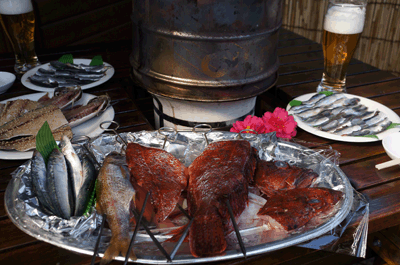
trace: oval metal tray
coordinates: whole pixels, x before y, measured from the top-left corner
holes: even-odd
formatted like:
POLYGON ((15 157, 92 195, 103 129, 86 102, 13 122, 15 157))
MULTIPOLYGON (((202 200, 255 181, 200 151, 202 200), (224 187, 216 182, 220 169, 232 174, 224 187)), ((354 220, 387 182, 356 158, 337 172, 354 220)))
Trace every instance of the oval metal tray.
MULTIPOLYGON (((349 213, 353 202, 353 189, 348 179, 341 169, 328 159, 324 157, 319 153, 294 143, 278 140, 276 145, 282 154, 288 153, 305 152, 300 155, 303 159, 313 161, 323 161, 331 168, 330 179, 328 182, 336 188, 344 192, 344 197, 337 212, 324 223, 316 227, 304 232, 293 234, 285 238, 271 242, 252 245, 256 242, 263 242, 258 239, 254 241, 250 238, 246 238, 246 233, 253 229, 241 230, 246 247, 247 256, 251 256, 269 252, 284 248, 302 243, 318 237, 330 231, 340 224, 346 217, 349 213)), ((97 236, 92 234, 83 238, 81 237, 76 238, 44 230, 40 228, 37 222, 37 217, 30 217, 25 210, 24 202, 18 198, 17 194, 22 184, 20 177, 15 176, 10 182, 6 190, 5 197, 5 204, 7 212, 10 218, 15 225, 24 232, 37 239, 68 250, 89 255, 93 255, 97 236)), ((202 263, 227 260, 244 257, 238 245, 234 246, 229 246, 223 255, 211 257, 206 257, 196 258, 191 255, 187 243, 183 243, 172 262, 176 264, 202 263)), ((137 239, 140 243, 134 245, 134 250, 138 258, 136 263, 153 264, 160 264, 169 263, 149 238, 148 235, 144 234, 138 234, 137 239)), ((154 146, 154 141, 158 144, 162 144, 164 137, 156 137, 157 132, 149 132, 129 133, 136 135, 138 142, 149 141, 148 144, 154 146)), ((209 140, 236 139, 237 134, 221 132, 212 132, 207 134, 209 140)), ((199 136, 189 132, 179 132, 177 137, 174 137, 174 141, 183 142, 198 141, 199 136)), ((102 257, 110 239, 110 230, 102 236, 99 255, 102 257)), ((174 243, 165 243, 164 246, 169 253, 172 250, 174 243)), ((156 235, 161 242, 165 239, 163 235, 156 235)), ((172 142, 168 147, 169 150, 174 150, 172 142)), ((120 256, 115 259, 123 261, 124 257, 120 256)), ((175 150, 183 148, 178 146, 175 150)), ((109 137, 103 135, 100 137, 109 137)), ((259 237, 263 237, 260 233, 259 237)))

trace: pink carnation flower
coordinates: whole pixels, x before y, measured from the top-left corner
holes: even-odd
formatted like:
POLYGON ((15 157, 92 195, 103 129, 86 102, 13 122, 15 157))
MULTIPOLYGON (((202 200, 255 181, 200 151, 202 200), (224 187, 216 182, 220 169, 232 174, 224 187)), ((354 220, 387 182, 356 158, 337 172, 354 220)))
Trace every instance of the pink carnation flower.
MULTIPOLYGON (((242 121, 236 121, 233 125, 233 126, 230 130, 230 132, 234 132, 239 133, 241 130, 246 129, 250 129, 254 130, 259 134, 265 133, 265 128, 263 120, 259 117, 249 115, 242 121)), ((253 133, 254 132, 248 131, 249 133, 253 133)))
POLYGON ((289 115, 287 111, 281 108, 277 107, 272 114, 270 111, 265 113, 262 118, 264 122, 265 128, 267 133, 275 131, 277 137, 290 139, 296 135, 296 128, 297 124, 294 120, 293 116, 289 115))

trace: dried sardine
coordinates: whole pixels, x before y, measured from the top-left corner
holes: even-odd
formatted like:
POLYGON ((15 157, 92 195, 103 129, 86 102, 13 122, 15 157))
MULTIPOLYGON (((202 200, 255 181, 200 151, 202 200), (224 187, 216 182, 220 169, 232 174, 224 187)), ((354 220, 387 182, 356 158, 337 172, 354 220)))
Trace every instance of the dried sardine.
POLYGON ((82 95, 82 91, 80 86, 72 86, 70 87, 59 87, 55 88, 53 97, 51 99, 47 94, 41 97, 38 101, 39 102, 43 105, 49 105, 51 104, 63 109, 68 106, 72 104, 80 99, 82 95))
POLYGON ((98 115, 106 109, 107 109, 110 104, 111 100, 108 95, 101 95, 90 100, 86 105, 80 106, 76 106, 71 109, 63 111, 64 115, 71 127, 77 126, 78 125, 98 115))
POLYGON ((0 113, 0 125, 2 125, 18 117, 23 115, 28 112, 39 107, 40 103, 26 99, 16 99, 18 100, 9 101, 5 103, 3 109, 0 113))
MULTIPOLYGON (((19 138, 15 140, 0 140, 0 150, 9 150, 26 151, 30 150, 35 149, 36 145, 36 137, 37 136, 34 135, 30 136, 19 138)), ((67 124, 66 124, 52 131, 54 139, 57 141, 60 141, 62 136, 66 135, 70 138, 72 138, 73 134, 71 129, 69 125, 67 124)))
POLYGON ((0 140, 7 140, 19 136, 24 136, 35 135, 39 130, 45 121, 47 121, 52 131, 68 123, 66 119, 59 108, 53 105, 49 105, 30 111, 24 115, 17 118, 1 126, 0 127, 0 140))

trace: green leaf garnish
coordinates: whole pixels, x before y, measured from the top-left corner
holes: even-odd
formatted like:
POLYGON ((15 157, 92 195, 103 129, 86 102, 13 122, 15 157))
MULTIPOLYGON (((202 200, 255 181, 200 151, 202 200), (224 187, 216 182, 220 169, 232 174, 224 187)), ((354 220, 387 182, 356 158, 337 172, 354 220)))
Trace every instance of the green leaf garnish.
POLYGON ((91 62, 90 63, 91 66, 101 65, 103 64, 103 60, 101 55, 98 55, 93 57, 91 62))
POLYGON ((400 123, 390 123, 392 124, 388 126, 386 130, 388 130, 394 128, 398 126, 400 126, 400 123))
POLYGON ((86 216, 90 215, 93 207, 96 203, 96 190, 97 182, 97 178, 96 178, 93 190, 90 196, 90 198, 87 205, 85 210, 83 214, 85 216, 86 216))
POLYGON ((55 149, 53 148, 57 148, 59 149, 55 140, 54 139, 52 132, 47 121, 42 125, 36 136, 36 148, 40 153, 43 157, 47 165, 47 162, 51 152, 55 149))
POLYGON ((58 61, 64 63, 71 63, 72 65, 73 61, 73 58, 72 54, 66 54, 61 57, 60 58, 58 61))
POLYGON ((322 91, 317 94, 326 94, 324 95, 329 96, 333 94, 333 92, 331 91, 322 91))
POLYGON ((296 106, 298 106, 302 104, 302 101, 297 100, 293 100, 289 102, 289 104, 291 107, 296 106))
POLYGON ((361 136, 356 136, 359 137, 367 137, 371 138, 380 139, 375 135, 363 135, 361 136))

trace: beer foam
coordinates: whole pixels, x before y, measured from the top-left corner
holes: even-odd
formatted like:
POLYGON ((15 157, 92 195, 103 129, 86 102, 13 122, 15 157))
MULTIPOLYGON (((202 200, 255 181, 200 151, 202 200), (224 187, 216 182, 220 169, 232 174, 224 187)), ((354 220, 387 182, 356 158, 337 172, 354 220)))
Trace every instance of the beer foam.
POLYGON ((365 18, 365 7, 362 7, 350 4, 339 6, 333 6, 329 8, 325 17, 324 26, 325 30, 333 33, 342 34, 357 34, 362 32, 363 30, 365 18))
POLYGON ((9 15, 15 15, 27 13, 33 11, 33 7, 31 1, 32 0, 0 0, 0 14, 9 15))

